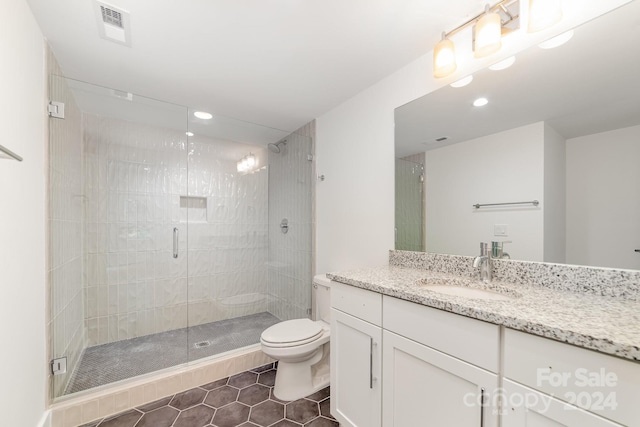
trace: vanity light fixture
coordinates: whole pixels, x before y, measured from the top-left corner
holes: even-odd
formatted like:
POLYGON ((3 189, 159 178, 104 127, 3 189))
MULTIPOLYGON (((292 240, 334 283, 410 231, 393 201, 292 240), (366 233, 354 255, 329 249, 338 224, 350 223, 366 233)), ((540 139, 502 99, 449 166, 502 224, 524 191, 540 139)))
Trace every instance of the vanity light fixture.
POLYGON ((251 153, 245 156, 237 162, 237 172, 247 173, 252 171, 257 165, 257 160, 255 156, 251 153))
POLYGON ((474 56, 478 58, 487 56, 498 51, 502 47, 501 36, 502 25, 500 16, 497 12, 492 12, 488 4, 485 7, 485 12, 475 25, 474 34, 474 56))
POLYGON ((573 36, 574 32, 571 30, 554 37, 539 44, 538 46, 543 49, 551 49, 562 45, 569 41, 573 36))
POLYGON ((450 86, 454 88, 458 88, 463 87, 471 83, 473 79, 473 75, 469 75, 455 82, 450 84, 450 86))
POLYGON ((511 56, 488 67, 490 70, 495 71, 503 70, 507 68, 508 68, 515 63, 515 56, 511 56))
POLYGON ((449 32, 443 32, 441 39, 434 48, 434 77, 441 78, 450 75, 457 69, 457 62, 454 44, 450 37, 474 25, 473 37, 474 55, 478 57, 486 56, 500 49, 502 36, 520 28, 519 12, 520 8, 520 0, 503 0, 493 6, 486 5, 484 12, 449 32))
POLYGON ((434 47, 434 57, 433 61, 434 65, 434 76, 437 78, 444 77, 453 73, 457 69, 454 43, 450 40, 446 38, 446 35, 443 31, 441 41, 434 47))
POLYGON ((561 20, 563 15, 562 11, 561 0, 529 0, 529 7, 528 30, 531 33, 540 31, 549 28, 561 20))
POLYGON ((473 106, 478 107, 484 106, 488 104, 488 100, 486 98, 482 97, 477 99, 473 102, 473 106))
POLYGON ((212 119, 213 115, 207 112, 197 111, 193 113, 195 117, 200 119, 207 120, 212 119))

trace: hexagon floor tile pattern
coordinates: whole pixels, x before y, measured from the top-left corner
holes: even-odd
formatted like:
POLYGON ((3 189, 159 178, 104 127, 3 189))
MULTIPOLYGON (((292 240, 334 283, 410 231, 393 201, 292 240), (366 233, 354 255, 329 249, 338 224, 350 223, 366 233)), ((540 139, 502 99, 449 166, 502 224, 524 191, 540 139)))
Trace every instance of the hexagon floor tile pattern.
POLYGON ((339 427, 338 423, 329 412, 330 399, 328 387, 302 399, 290 402, 277 399, 273 394, 276 366, 269 364, 186 391, 92 423, 86 424, 80 427, 142 427, 146 426, 163 427, 339 427))

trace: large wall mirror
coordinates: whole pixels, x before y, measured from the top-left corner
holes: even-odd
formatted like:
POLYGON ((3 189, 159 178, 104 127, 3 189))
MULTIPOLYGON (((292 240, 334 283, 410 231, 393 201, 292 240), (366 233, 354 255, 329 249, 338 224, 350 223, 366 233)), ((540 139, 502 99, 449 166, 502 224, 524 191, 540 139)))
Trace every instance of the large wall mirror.
POLYGON ((480 241, 501 241, 512 259, 564 263, 639 270, 640 260, 640 1, 635 0, 577 28, 568 42, 553 49, 545 49, 535 46, 516 55, 514 65, 502 70, 485 69, 474 74, 471 84, 456 88, 447 86, 395 109, 396 200, 396 249, 477 256, 480 241), (484 107, 473 107, 473 101, 482 97, 490 101, 484 107))

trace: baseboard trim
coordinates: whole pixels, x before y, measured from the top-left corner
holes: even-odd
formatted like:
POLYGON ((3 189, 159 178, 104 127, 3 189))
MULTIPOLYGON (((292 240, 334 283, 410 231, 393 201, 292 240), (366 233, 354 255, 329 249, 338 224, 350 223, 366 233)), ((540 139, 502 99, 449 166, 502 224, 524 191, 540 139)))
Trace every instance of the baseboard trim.
POLYGON ((52 423, 51 422, 51 412, 50 410, 46 410, 43 415, 40 421, 37 425, 37 427, 51 427, 52 423))

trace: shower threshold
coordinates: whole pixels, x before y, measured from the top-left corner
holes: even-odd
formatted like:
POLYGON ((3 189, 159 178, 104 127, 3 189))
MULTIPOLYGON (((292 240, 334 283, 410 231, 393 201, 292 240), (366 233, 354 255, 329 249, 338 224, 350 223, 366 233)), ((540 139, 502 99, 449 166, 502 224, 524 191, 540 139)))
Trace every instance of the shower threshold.
POLYGON ((130 378, 218 354, 256 344, 260 341, 260 335, 267 328, 279 322, 278 318, 267 312, 250 315, 134 338, 86 348, 64 393, 69 394, 130 378))

